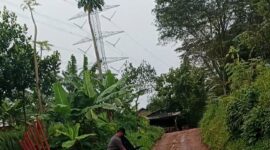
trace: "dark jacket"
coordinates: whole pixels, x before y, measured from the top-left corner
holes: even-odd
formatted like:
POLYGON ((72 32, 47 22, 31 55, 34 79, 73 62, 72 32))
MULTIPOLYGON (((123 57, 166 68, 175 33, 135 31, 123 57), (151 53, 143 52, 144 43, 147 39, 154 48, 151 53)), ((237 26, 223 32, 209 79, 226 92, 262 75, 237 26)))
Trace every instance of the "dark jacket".
POLYGON ((121 136, 121 140, 123 144, 126 149, 127 150, 136 150, 140 148, 141 147, 134 147, 130 142, 124 135, 122 138, 121 136))

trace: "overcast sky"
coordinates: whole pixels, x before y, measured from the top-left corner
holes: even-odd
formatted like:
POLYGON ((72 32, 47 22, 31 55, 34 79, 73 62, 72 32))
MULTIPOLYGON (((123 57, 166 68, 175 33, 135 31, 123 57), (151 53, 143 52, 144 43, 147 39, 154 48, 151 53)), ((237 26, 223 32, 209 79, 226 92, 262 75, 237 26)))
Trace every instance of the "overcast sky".
MULTIPOLYGON (((155 4, 154 0, 115 0, 111 1, 107 0, 106 5, 121 5, 118 7, 105 11, 100 14, 100 18, 102 31, 125 31, 123 33, 104 39, 106 57, 129 57, 128 61, 136 65, 140 64, 141 60, 145 60, 155 67, 158 74, 168 72, 169 68, 179 66, 179 61, 178 54, 173 51, 178 46, 174 44, 163 46, 158 45, 158 33, 154 24, 155 15, 151 12, 155 4), (108 43, 114 43, 120 39, 118 43, 114 47, 108 43), (110 22, 105 17, 109 18, 114 14, 110 22)), ((65 68, 71 54, 75 55, 78 62, 78 66, 82 66, 82 60, 83 52, 77 49, 81 49, 85 50, 91 46, 89 42, 84 44, 72 45, 85 37, 89 37, 89 27, 87 23, 84 25, 83 29, 79 29, 75 24, 79 25, 83 25, 86 20, 85 17, 70 21, 68 20, 83 10, 78 9, 74 0, 37 0, 41 5, 36 8, 35 18, 36 18, 38 26, 38 41, 47 40, 54 45, 53 50, 58 50, 61 54, 62 68, 65 68)), ((16 12, 20 23, 26 24, 29 28, 29 35, 33 35, 32 23, 29 16, 29 12, 22 10, 20 6, 24 0, 0 0, 1 11, 4 5, 10 10, 16 12)), ((110 69, 119 70, 125 61, 121 61, 115 63, 109 64, 110 69)), ((95 57, 93 47, 92 45, 87 54, 91 63, 95 62, 95 57)), ((147 104, 146 98, 142 98, 140 102, 140 106, 143 107, 147 104)))

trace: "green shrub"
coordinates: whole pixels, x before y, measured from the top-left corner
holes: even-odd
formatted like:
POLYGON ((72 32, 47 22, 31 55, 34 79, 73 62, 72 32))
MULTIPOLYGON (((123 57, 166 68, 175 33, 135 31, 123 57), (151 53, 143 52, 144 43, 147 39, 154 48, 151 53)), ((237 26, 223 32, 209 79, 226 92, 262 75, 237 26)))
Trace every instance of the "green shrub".
POLYGON ((19 144, 19 140, 23 139, 22 138, 23 132, 19 130, 13 130, 9 131, 0 131, 0 149, 3 150, 19 150, 21 149, 19 144))
POLYGON ((208 103, 207 109, 204 115, 202 121, 201 119, 200 125, 202 133, 203 141, 209 146, 214 150, 219 150, 224 149, 225 146, 230 137, 230 135, 227 129, 226 122, 226 105, 225 101, 221 100, 219 101, 221 102, 213 102, 209 104, 208 103))
MULTIPOLYGON (((257 65, 244 64, 249 67, 241 68, 253 71, 257 71, 253 77, 242 80, 236 79, 231 82, 237 82, 237 88, 232 88, 231 94, 226 97, 220 98, 221 100, 209 104, 203 118, 200 123, 204 142, 209 145, 212 150, 222 150, 220 149, 229 150, 269 150, 270 148, 270 76, 270 71, 269 67, 262 65, 257 65)), ((235 75, 230 77, 230 79, 237 77, 239 75, 235 75)))
POLYGON ((262 139, 255 143, 254 145, 250 146, 247 147, 247 150, 269 150, 270 148, 270 139, 265 138, 267 139, 262 139))
POLYGON ((225 150, 269 150, 270 148, 270 139, 264 139, 260 140, 252 145, 248 145, 244 139, 239 139, 235 140, 232 140, 227 143, 225 150))
POLYGON ((202 120, 201 119, 200 125, 204 142, 213 150, 270 150, 270 143, 269 134, 269 129, 270 125, 268 119, 270 115, 268 109, 262 108, 253 108, 244 118, 243 124, 241 128, 242 133, 240 136, 232 138, 233 137, 230 133, 227 126, 225 118, 227 113, 226 112, 227 105, 228 101, 231 101, 231 98, 227 97, 229 98, 224 98, 218 102, 213 102, 207 105, 207 109, 202 120))
POLYGON ((224 148, 224 150, 247 150, 248 146, 247 148, 246 142, 242 139, 236 139, 228 141, 224 148))
POLYGON ((127 137, 128 135, 128 139, 135 145, 138 146, 142 146, 142 150, 150 150, 158 139, 161 137, 164 132, 162 128, 149 126, 147 127, 141 128, 137 131, 129 131, 127 137))
POLYGON ((137 117, 135 112, 130 112, 126 111, 124 112, 120 114, 121 113, 116 113, 115 120, 117 124, 119 127, 123 127, 128 130, 135 130, 137 127, 138 121, 140 121, 140 119, 137 120, 137 117))
POLYGON ((270 112, 269 108, 270 100, 270 77, 269 79, 270 72, 269 68, 265 67, 265 69, 261 69, 261 71, 257 77, 255 81, 250 83, 249 87, 234 91, 231 95, 235 96, 234 100, 229 103, 227 110, 227 124, 228 128, 234 137, 242 138, 249 144, 255 144, 259 140, 265 137, 270 137, 270 112))
POLYGON ((238 137, 243 133, 242 128, 241 128, 244 122, 245 118, 245 117, 257 103, 258 95, 257 91, 252 88, 244 88, 242 89, 241 89, 235 93, 232 100, 228 103, 227 110, 226 121, 228 128, 228 129, 233 136, 238 137))
POLYGON ((157 140, 161 137, 164 132, 162 128, 154 127, 149 125, 149 121, 146 119, 142 117, 136 118, 138 117, 131 116, 131 120, 127 120, 126 116, 121 119, 118 119, 112 122, 99 127, 95 130, 97 134, 97 137, 91 143, 91 145, 89 149, 99 150, 103 150, 107 148, 108 143, 110 139, 115 133, 119 127, 123 127, 126 129, 127 137, 133 145, 139 146, 143 146, 143 150, 150 150, 157 140), (139 119, 137 120, 137 122, 135 118, 139 119))
POLYGON ((245 140, 250 144, 252 144, 262 138, 270 135, 270 110, 269 108, 257 107, 256 107, 245 117, 245 121, 242 127, 243 131, 242 135, 245 140))

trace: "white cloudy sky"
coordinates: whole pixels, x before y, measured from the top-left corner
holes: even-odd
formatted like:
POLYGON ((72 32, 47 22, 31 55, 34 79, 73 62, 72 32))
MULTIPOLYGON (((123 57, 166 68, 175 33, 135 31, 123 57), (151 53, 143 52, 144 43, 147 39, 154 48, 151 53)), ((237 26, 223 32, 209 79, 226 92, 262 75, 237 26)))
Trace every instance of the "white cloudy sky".
MULTIPOLYGON (((158 33, 154 24, 155 15, 151 12, 155 4, 154 0, 115 0, 111 1, 107 0, 106 5, 120 5, 119 7, 102 12, 103 13, 99 14, 109 18, 115 13, 114 17, 109 21, 102 17, 100 17, 101 23, 101 27, 103 31, 124 31, 124 33, 104 39, 105 48, 107 57, 129 57, 128 61, 129 61, 137 65, 144 59, 156 68, 158 74, 168 72, 169 68, 179 66, 179 59, 173 49, 178 45, 173 44, 165 46, 158 45, 158 33), (108 42, 115 43, 120 37, 120 40, 115 47, 111 46, 108 42)), ((75 26, 74 23, 81 25, 85 22, 86 18, 82 18, 71 21, 68 19, 82 11, 78 9, 74 0, 37 0, 42 6, 37 7, 35 15, 38 26, 38 40, 47 40, 54 45, 53 50, 58 50, 61 54, 62 68, 64 68, 71 54, 74 54, 78 60, 78 65, 81 66, 82 58, 83 53, 77 49, 86 49, 89 47, 90 43, 83 44, 74 46, 73 44, 85 37, 89 37, 89 27, 87 23, 82 30, 75 26)), ((0 0, 0 10, 5 6, 10 10, 16 12, 17 15, 20 22, 26 24, 29 28, 29 35, 33 34, 32 25, 29 15, 29 12, 22 10, 20 6, 24 0, 0 0)), ((120 62, 109 64, 111 69, 121 69, 122 64, 126 61, 120 61, 120 62)), ((91 47, 87 54, 90 62, 95 62, 93 47, 91 47)), ((147 102, 146 98, 142 98, 140 102, 141 107, 145 106, 147 102)))

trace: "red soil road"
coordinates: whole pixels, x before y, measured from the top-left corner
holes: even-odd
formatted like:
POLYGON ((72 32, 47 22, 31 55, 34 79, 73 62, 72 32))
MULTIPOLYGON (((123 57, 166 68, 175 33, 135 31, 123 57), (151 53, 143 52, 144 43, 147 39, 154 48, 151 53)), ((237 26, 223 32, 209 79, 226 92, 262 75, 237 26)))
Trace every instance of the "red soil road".
POLYGON ((191 129, 189 130, 181 131, 177 132, 169 133, 164 134, 161 139, 157 142, 152 150, 208 150, 207 146, 202 143, 202 141, 199 129, 191 129))

